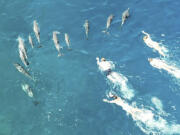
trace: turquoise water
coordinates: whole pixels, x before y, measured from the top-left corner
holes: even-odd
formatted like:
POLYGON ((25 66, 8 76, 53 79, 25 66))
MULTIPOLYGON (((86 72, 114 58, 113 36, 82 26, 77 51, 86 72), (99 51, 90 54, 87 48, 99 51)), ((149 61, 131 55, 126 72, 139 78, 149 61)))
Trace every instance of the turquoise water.
POLYGON ((0 15, 1 19, 0 24, 0 100, 0 135, 70 135, 133 135, 156 134, 180 134, 177 124, 180 124, 180 96, 179 92, 180 84, 180 80, 162 70, 162 71, 152 67, 146 59, 150 57, 160 57, 158 53, 145 45, 142 39, 144 35, 140 32, 143 30, 151 34, 152 39, 163 44, 168 50, 169 57, 165 60, 180 67, 180 55, 179 41, 180 35, 179 28, 180 16, 179 1, 162 0, 144 1, 136 0, 132 1, 102 0, 97 1, 79 0, 36 0, 26 1, 0 0, 0 15), (155 129, 148 127, 147 123, 142 125, 141 121, 134 120, 122 107, 114 104, 109 104, 102 101, 110 91, 114 91, 129 104, 135 103, 138 108, 152 110, 152 113, 163 118, 168 124, 177 126, 177 132, 174 132, 173 128, 168 129, 168 126, 155 129), (128 79, 128 89, 133 89, 134 96, 131 100, 125 99, 122 95, 120 88, 114 86, 99 70, 95 60, 97 56, 106 58, 114 62, 116 67, 114 71, 120 73, 128 79), (28 58, 30 65, 28 69, 31 74, 36 78, 36 82, 31 81, 16 70, 13 64, 17 62, 23 65, 19 59, 17 36, 23 36, 28 53, 28 58), (62 33, 58 36, 60 40, 60 44, 65 48, 62 51, 64 55, 58 59, 56 50, 52 39, 52 31, 57 30, 62 33), (40 28, 40 34, 42 48, 37 48, 38 44, 32 29, 33 25, 33 19, 38 21, 40 28), (105 29, 107 17, 113 13, 115 17, 110 28, 110 35, 103 34, 101 31, 105 29), (21 90, 21 83, 27 83, 32 87, 34 95, 34 100, 21 90), (130 9, 130 16, 125 23, 121 30, 120 28, 121 20, 121 13, 129 7, 130 9), (85 19, 89 20, 90 25, 89 40, 85 40, 85 34, 83 26, 85 19), (64 32, 69 34, 72 50, 68 52, 64 39, 64 32), (31 34, 36 47, 32 49, 28 42, 28 35, 31 34), (40 102, 36 107, 33 103, 33 101, 40 102), (166 114, 161 114, 161 111, 166 114))

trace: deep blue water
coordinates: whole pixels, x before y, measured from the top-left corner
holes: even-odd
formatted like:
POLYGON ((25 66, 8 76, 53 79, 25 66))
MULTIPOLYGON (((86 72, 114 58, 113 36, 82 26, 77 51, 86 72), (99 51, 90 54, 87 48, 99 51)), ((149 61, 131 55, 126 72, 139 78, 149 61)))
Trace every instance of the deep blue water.
MULTIPOLYGON (((161 102, 163 106, 163 111, 170 115, 161 117, 170 125, 175 124, 180 124, 180 93, 180 80, 167 73, 154 68, 148 63, 147 58, 152 57, 160 57, 158 53, 145 45, 142 39, 144 35, 140 32, 143 30, 151 34, 153 40, 160 42, 168 49, 168 56, 167 61, 175 64, 180 68, 180 49, 179 44, 180 34, 179 30, 180 14, 180 2, 177 0, 155 0, 149 1, 141 0, 119 0, 90 0, 27 0, 29 1, 20 0, 16 1, 12 0, 0 0, 0 73, 0 135, 86 135, 142 135, 150 133, 159 134, 171 134, 162 130, 145 128, 148 133, 142 130, 137 121, 133 120, 121 106, 106 103, 102 101, 106 96, 109 91, 114 89, 113 84, 109 83, 104 75, 100 72, 96 63, 96 57, 104 57, 114 62, 116 67, 115 71, 124 75, 128 80, 128 86, 134 90, 134 97, 130 100, 123 99, 129 104, 136 103, 139 108, 155 108, 151 101, 152 97, 158 98, 161 102), (36 83, 30 80, 18 72, 12 64, 17 62, 23 65, 19 59, 17 36, 23 37, 28 51, 28 59, 30 63, 29 71, 37 79, 36 83), (40 27, 42 48, 36 48, 32 49, 28 42, 27 38, 30 33, 33 37, 33 41, 38 45, 37 41, 33 32, 33 20, 37 20, 40 27), (58 36, 60 40, 60 44, 64 47, 63 52, 64 56, 58 58, 57 53, 52 40, 52 31, 57 30, 62 33, 58 36), (101 31, 105 28, 107 17, 113 13, 115 17, 110 28, 110 35, 103 34, 101 31), (21 83, 27 83, 32 87, 34 95, 34 100, 27 96, 21 89, 21 83), (121 20, 121 13, 129 7, 130 9, 130 16, 125 23, 121 30, 120 28, 121 20), (89 40, 86 40, 83 26, 85 19, 89 20, 90 27, 89 40), (67 51, 63 33, 69 33, 72 51, 67 51), (36 106, 33 103, 35 99, 41 103, 36 106)), ((121 91, 117 87, 115 91, 121 91)), ((165 127, 167 131, 172 130, 165 127)), ((180 134, 179 128, 177 134, 180 134)), ((120 97, 121 93, 117 92, 120 97)))

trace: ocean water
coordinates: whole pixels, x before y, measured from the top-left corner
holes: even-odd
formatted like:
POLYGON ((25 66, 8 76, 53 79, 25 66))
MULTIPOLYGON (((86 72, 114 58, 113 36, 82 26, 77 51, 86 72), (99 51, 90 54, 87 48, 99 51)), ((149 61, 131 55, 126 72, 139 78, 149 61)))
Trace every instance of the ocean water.
POLYGON ((141 135, 148 134, 159 135, 180 134, 180 80, 171 74, 164 70, 160 70, 151 66, 147 59, 150 58, 162 58, 157 52, 145 45, 141 31, 143 30, 150 34, 153 40, 161 43, 168 51, 168 57, 162 59, 180 69, 180 49, 179 45, 180 35, 179 29, 180 15, 180 2, 177 0, 155 0, 149 1, 141 0, 128 0, 124 1, 120 0, 101 0, 97 1, 93 0, 31 0, 26 1, 22 0, 15 1, 11 0, 0 0, 0 88, 0 135, 106 135, 141 135), (27 70, 35 77, 36 81, 30 80, 17 71, 12 63, 19 63, 23 65, 19 57, 17 37, 20 36, 24 39, 28 54, 28 59, 30 64, 27 70), (96 62, 96 57, 104 57, 115 64, 114 72, 125 77, 128 80, 119 82, 118 86, 107 78, 99 69, 96 62), (52 31, 56 30, 62 32, 58 37, 63 48, 62 52, 64 55, 58 58, 56 49, 52 40, 52 31), (112 100, 108 96, 109 92, 115 93, 123 99, 124 104, 120 105, 104 103, 103 99, 112 100), (38 48, 38 43, 33 31, 33 20, 37 20, 40 28, 41 48, 38 48), (30 85, 34 94, 34 98, 30 98, 21 88, 21 83, 26 83, 30 85), (122 12, 130 7, 130 16, 125 23, 122 28, 120 28, 122 12), (106 26, 107 17, 111 14, 115 15, 109 30, 109 35, 102 33, 106 26), (86 40, 83 25, 87 18, 90 26, 89 35, 89 40, 86 40), (64 39, 64 32, 69 34, 72 50, 68 51, 64 39), (28 34, 32 36, 35 46, 33 50, 28 42, 28 34), (123 95, 122 90, 126 90, 127 94, 131 94, 131 98, 127 98, 123 95), (135 111, 137 108, 141 112, 136 114, 135 111), (34 101, 39 101, 38 105, 33 104, 34 101))

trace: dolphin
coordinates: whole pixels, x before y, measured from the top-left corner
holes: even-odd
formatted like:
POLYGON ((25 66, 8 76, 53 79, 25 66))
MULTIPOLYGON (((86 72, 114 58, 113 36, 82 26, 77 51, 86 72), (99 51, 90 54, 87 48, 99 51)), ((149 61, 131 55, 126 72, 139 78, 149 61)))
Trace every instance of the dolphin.
POLYGON ((40 30, 38 26, 38 24, 36 20, 34 20, 33 23, 33 29, 36 37, 39 43, 40 43, 40 30))
POLYGON ((122 14, 122 20, 121 27, 122 27, 124 23, 129 16, 129 8, 125 10, 122 14))
POLYGON ((18 37, 19 45, 18 44, 19 51, 19 55, 21 60, 26 67, 30 64, 29 63, 27 60, 28 56, 27 58, 27 53, 24 43, 23 39, 20 37, 18 37))
POLYGON ((69 37, 67 33, 65 33, 65 41, 67 45, 68 49, 70 49, 70 42, 69 37))
POLYGON ((108 19, 107 17, 106 29, 101 32, 108 34, 109 34, 108 30, 114 17, 114 15, 112 14, 110 15, 109 15, 108 19))
POLYGON ((33 94, 32 90, 28 84, 21 84, 22 90, 27 94, 28 94, 29 97, 33 98, 33 94))
POLYGON ((24 74, 24 75, 32 80, 34 80, 30 74, 19 64, 18 63, 14 63, 15 68, 21 73, 24 74))
POLYGON ((58 57, 62 56, 61 51, 60 53, 60 49, 62 49, 62 48, 59 43, 59 41, 57 37, 58 36, 56 35, 61 33, 57 31, 53 31, 53 39, 52 39, 54 42, 56 48, 58 52, 58 57))
POLYGON ((83 26, 84 26, 86 35, 86 39, 88 40, 88 36, 89 28, 89 24, 88 20, 85 20, 85 22, 83 26))
POLYGON ((21 60, 26 67, 30 64, 29 63, 26 58, 24 53, 20 50, 19 51, 19 55, 21 60))
POLYGON ((34 46, 31 35, 28 36, 29 42, 29 43, 33 49, 34 47, 34 46))
POLYGON ((24 40, 19 36, 17 40, 18 40, 19 43, 18 48, 19 46, 19 51, 23 51, 22 52, 27 60, 27 52, 24 44, 24 40))

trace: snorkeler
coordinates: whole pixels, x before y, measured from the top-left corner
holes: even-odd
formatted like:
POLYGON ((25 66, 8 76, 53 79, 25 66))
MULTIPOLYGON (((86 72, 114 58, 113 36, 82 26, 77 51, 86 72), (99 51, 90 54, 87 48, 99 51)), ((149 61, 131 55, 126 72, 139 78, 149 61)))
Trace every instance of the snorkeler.
POLYGON ((113 67, 114 69, 114 65, 111 61, 107 61, 104 57, 103 59, 102 57, 100 61, 98 56, 96 59, 97 61, 98 66, 99 65, 100 70, 106 73, 106 76, 110 75, 112 71, 113 67))
POLYGON ((152 40, 149 34, 143 31, 142 30, 143 35, 144 33, 145 35, 143 38, 144 41, 148 47, 152 48, 158 52, 158 53, 164 57, 166 56, 165 53, 167 50, 165 47, 159 45, 159 43, 152 40))
POLYGON ((112 100, 103 99, 104 102, 110 103, 114 103, 121 106, 123 102, 123 100, 119 97, 117 95, 110 93, 109 92, 109 97, 114 99, 112 100))
POLYGON ((156 68, 165 70, 176 77, 176 78, 180 78, 180 69, 173 65, 171 65, 164 60, 162 60, 158 58, 148 58, 148 60, 151 66, 155 67, 156 68))

